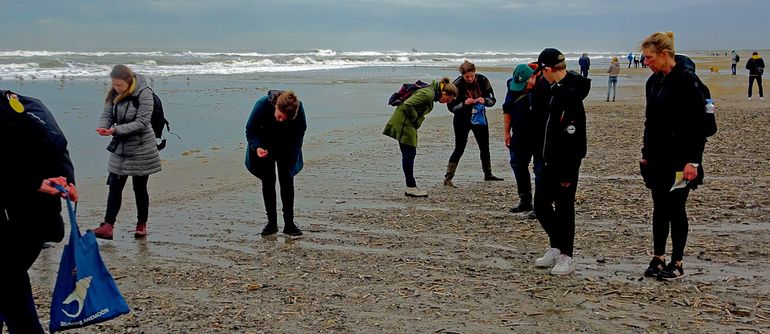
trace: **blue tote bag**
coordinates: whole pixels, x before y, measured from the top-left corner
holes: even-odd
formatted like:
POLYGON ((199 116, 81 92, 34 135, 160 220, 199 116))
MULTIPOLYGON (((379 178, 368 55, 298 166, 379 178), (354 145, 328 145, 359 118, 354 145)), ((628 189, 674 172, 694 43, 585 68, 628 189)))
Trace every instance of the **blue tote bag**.
MULTIPOLYGON (((129 312, 130 310, 103 262, 98 249, 98 245, 93 232, 89 230, 82 236, 79 230, 76 220, 76 213, 68 196, 66 199, 71 227, 69 242, 64 247, 51 303, 49 331, 53 332, 86 326, 106 321, 129 312)), ((65 192, 63 188, 57 186, 58 190, 65 192)))

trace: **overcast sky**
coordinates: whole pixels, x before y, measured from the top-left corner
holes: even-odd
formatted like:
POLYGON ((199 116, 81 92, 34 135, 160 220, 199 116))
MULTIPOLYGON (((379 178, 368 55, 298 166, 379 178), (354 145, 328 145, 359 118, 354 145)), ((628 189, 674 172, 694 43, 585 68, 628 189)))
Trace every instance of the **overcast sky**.
POLYGON ((527 0, 181 0, 0 0, 3 19, 0 25, 0 50, 191 50, 290 51, 316 49, 330 49, 344 51, 368 50, 485 51, 538 51, 545 47, 556 47, 564 51, 623 51, 636 47, 643 38, 655 31, 674 31, 677 50, 744 49, 770 49, 770 0, 678 0, 610 1, 588 0, 557 1, 527 0))

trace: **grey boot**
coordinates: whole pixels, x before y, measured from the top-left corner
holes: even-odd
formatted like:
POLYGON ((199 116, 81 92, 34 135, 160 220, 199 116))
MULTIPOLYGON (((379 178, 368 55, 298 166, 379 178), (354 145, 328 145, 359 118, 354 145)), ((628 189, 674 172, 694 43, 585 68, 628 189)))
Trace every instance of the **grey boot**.
POLYGON ((452 162, 448 163, 447 169, 443 183, 444 186, 453 188, 455 187, 452 182, 452 180, 455 174, 458 164, 456 163, 450 163, 452 162))
POLYGON ((487 181, 502 181, 505 179, 497 177, 492 174, 491 167, 491 162, 488 160, 484 161, 482 161, 482 167, 484 174, 484 180, 487 181))
POLYGON ((526 193, 519 194, 520 200, 518 205, 509 209, 509 212, 515 213, 531 211, 533 210, 532 200, 532 196, 530 192, 526 193))

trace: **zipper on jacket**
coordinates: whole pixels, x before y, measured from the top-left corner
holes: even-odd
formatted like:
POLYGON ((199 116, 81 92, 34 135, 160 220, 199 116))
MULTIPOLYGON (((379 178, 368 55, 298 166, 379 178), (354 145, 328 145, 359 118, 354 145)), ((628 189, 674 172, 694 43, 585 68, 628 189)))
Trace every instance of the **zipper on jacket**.
POLYGON ((545 131, 543 149, 543 159, 546 160, 546 153, 545 155, 546 149, 547 139, 549 126, 551 115, 550 111, 554 97, 552 95, 551 97, 548 106, 548 115, 545 127, 545 131))

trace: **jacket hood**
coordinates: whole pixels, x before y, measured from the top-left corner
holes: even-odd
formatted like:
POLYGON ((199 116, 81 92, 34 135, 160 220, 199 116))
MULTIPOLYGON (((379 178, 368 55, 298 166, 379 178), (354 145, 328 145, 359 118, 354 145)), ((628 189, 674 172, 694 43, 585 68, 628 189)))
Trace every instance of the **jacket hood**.
POLYGON ((146 80, 144 76, 140 74, 135 74, 135 79, 136 79, 135 83, 135 87, 131 94, 133 96, 138 96, 140 92, 144 89, 149 87, 146 80))
POLYGON ((689 57, 682 55, 675 55, 674 59, 677 64, 682 64, 685 70, 695 72, 696 66, 694 62, 689 57))
POLYGON ((591 79, 583 77, 583 76, 573 71, 568 71, 567 74, 558 84, 570 90, 575 94, 582 100, 586 98, 590 92, 591 84, 591 79))

